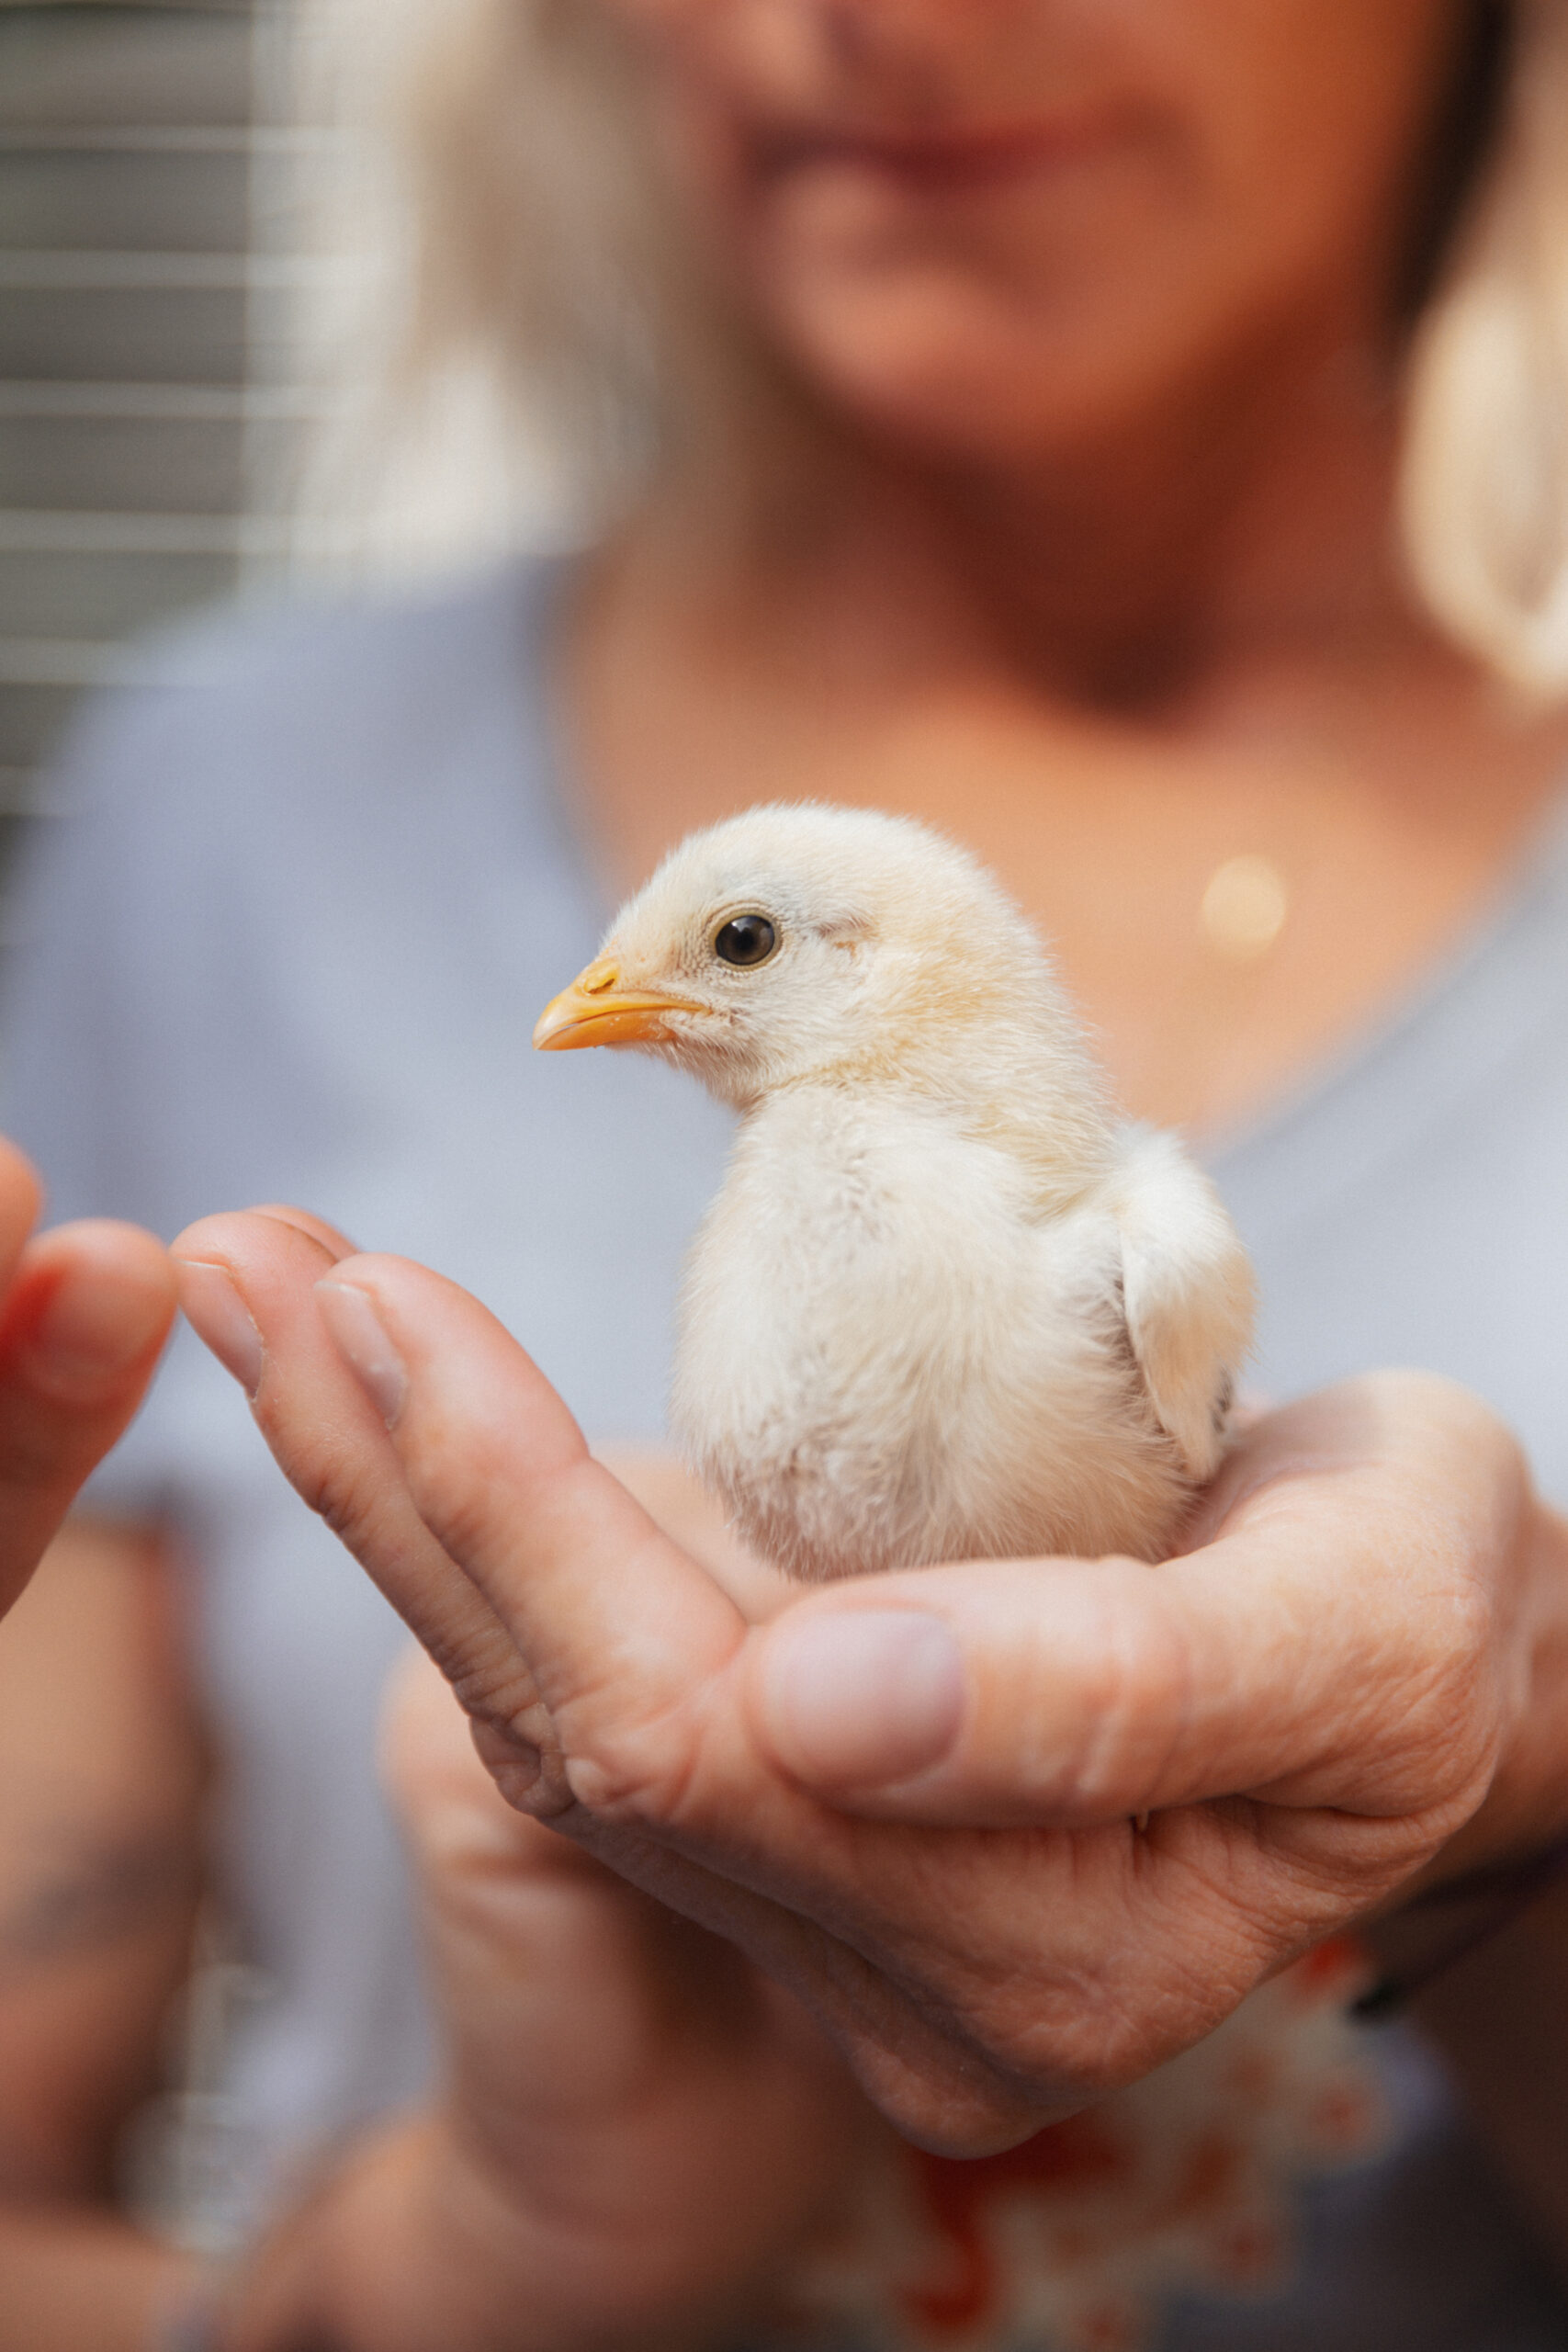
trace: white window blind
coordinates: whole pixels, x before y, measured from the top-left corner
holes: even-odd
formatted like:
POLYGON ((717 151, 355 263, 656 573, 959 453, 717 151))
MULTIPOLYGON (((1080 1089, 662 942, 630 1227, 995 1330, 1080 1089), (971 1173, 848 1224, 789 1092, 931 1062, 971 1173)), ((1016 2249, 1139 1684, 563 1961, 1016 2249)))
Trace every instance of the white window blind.
POLYGON ((280 545, 278 518, 257 510, 251 484, 277 478, 277 438, 296 429, 299 408, 275 349, 278 281, 288 259, 256 252, 257 197, 275 182, 275 153, 293 134, 259 116, 267 46, 282 18, 278 0, 206 0, 206 6, 16 4, 0 6, 0 812, 12 819, 28 804, 29 779, 81 687, 114 673, 118 642, 230 589, 280 545))

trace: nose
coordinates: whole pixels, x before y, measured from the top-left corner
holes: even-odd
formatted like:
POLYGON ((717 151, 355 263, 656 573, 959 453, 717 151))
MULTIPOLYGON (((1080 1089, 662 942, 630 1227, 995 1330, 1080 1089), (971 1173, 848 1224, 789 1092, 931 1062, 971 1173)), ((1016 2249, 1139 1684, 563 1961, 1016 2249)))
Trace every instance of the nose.
POLYGON ((621 0, 626 12, 706 51, 739 85, 773 106, 820 108, 835 103, 871 106, 917 120, 953 110, 955 80, 989 79, 986 62, 1029 12, 1038 17, 1043 0, 621 0))

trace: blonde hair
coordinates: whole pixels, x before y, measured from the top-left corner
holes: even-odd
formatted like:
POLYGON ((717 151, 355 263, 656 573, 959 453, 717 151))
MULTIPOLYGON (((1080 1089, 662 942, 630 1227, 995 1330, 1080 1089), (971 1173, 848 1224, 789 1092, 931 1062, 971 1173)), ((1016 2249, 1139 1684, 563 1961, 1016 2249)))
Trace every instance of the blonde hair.
MULTIPOLYGON (((707 292, 667 210, 633 68, 613 19, 586 0, 448 0, 421 31, 405 94, 414 228, 411 313, 400 328, 404 387, 466 363, 486 373, 564 490, 563 510, 591 523, 614 510, 682 433, 719 434, 740 371, 757 390, 759 361, 707 292)), ((1410 573, 1438 624, 1502 677, 1534 693, 1568 693, 1568 0, 1513 0, 1501 114, 1411 338, 1399 516, 1410 573)))
POLYGON ((1557 695, 1568 690, 1568 8, 1562 0, 1517 0, 1512 60, 1504 113, 1492 159, 1459 231, 1447 271, 1417 326, 1410 356, 1400 519, 1410 569, 1428 607, 1446 630, 1502 676, 1529 690, 1557 695))

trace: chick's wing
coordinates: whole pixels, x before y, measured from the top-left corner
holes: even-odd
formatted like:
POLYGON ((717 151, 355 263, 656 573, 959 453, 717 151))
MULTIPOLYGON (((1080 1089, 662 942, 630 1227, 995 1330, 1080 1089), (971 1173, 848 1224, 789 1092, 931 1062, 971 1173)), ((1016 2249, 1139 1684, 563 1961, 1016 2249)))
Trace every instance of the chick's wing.
POLYGON ((1255 1306, 1254 1278, 1247 1254, 1215 1189, 1170 1135, 1129 1127, 1111 1192, 1121 1240, 1124 1309, 1129 1339, 1156 1414, 1195 1480, 1211 1476, 1224 1451, 1226 1419, 1237 1374, 1250 1348, 1255 1306))

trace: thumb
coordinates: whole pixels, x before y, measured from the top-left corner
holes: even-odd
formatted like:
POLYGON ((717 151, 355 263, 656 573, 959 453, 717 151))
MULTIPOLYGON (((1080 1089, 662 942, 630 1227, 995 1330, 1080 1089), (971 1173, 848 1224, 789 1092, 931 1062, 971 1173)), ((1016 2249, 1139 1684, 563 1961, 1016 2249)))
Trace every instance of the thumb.
POLYGON ((1190 1673, 1178 1632, 1134 1563, 977 1563, 865 1580, 810 1597, 754 1635, 746 1697, 758 1739, 790 1777, 843 1810, 877 1817, 967 1826, 1086 1823, 1140 1810, 1166 1759, 1190 1673))
POLYGON ((1368 1543, 1368 1498, 1314 1494, 1310 1508, 1276 1491, 1246 1530, 1159 1568, 1125 1559, 976 1563, 864 1580, 811 1596, 752 1634, 744 1701, 757 1739, 791 1778, 844 1812, 915 1823, 1087 1828, 1156 1810, 1245 1792, 1281 1804, 1397 1815, 1460 1792, 1484 1765, 1484 1715, 1462 1691, 1466 1654, 1445 1640, 1456 1612, 1433 1547, 1368 1543))

